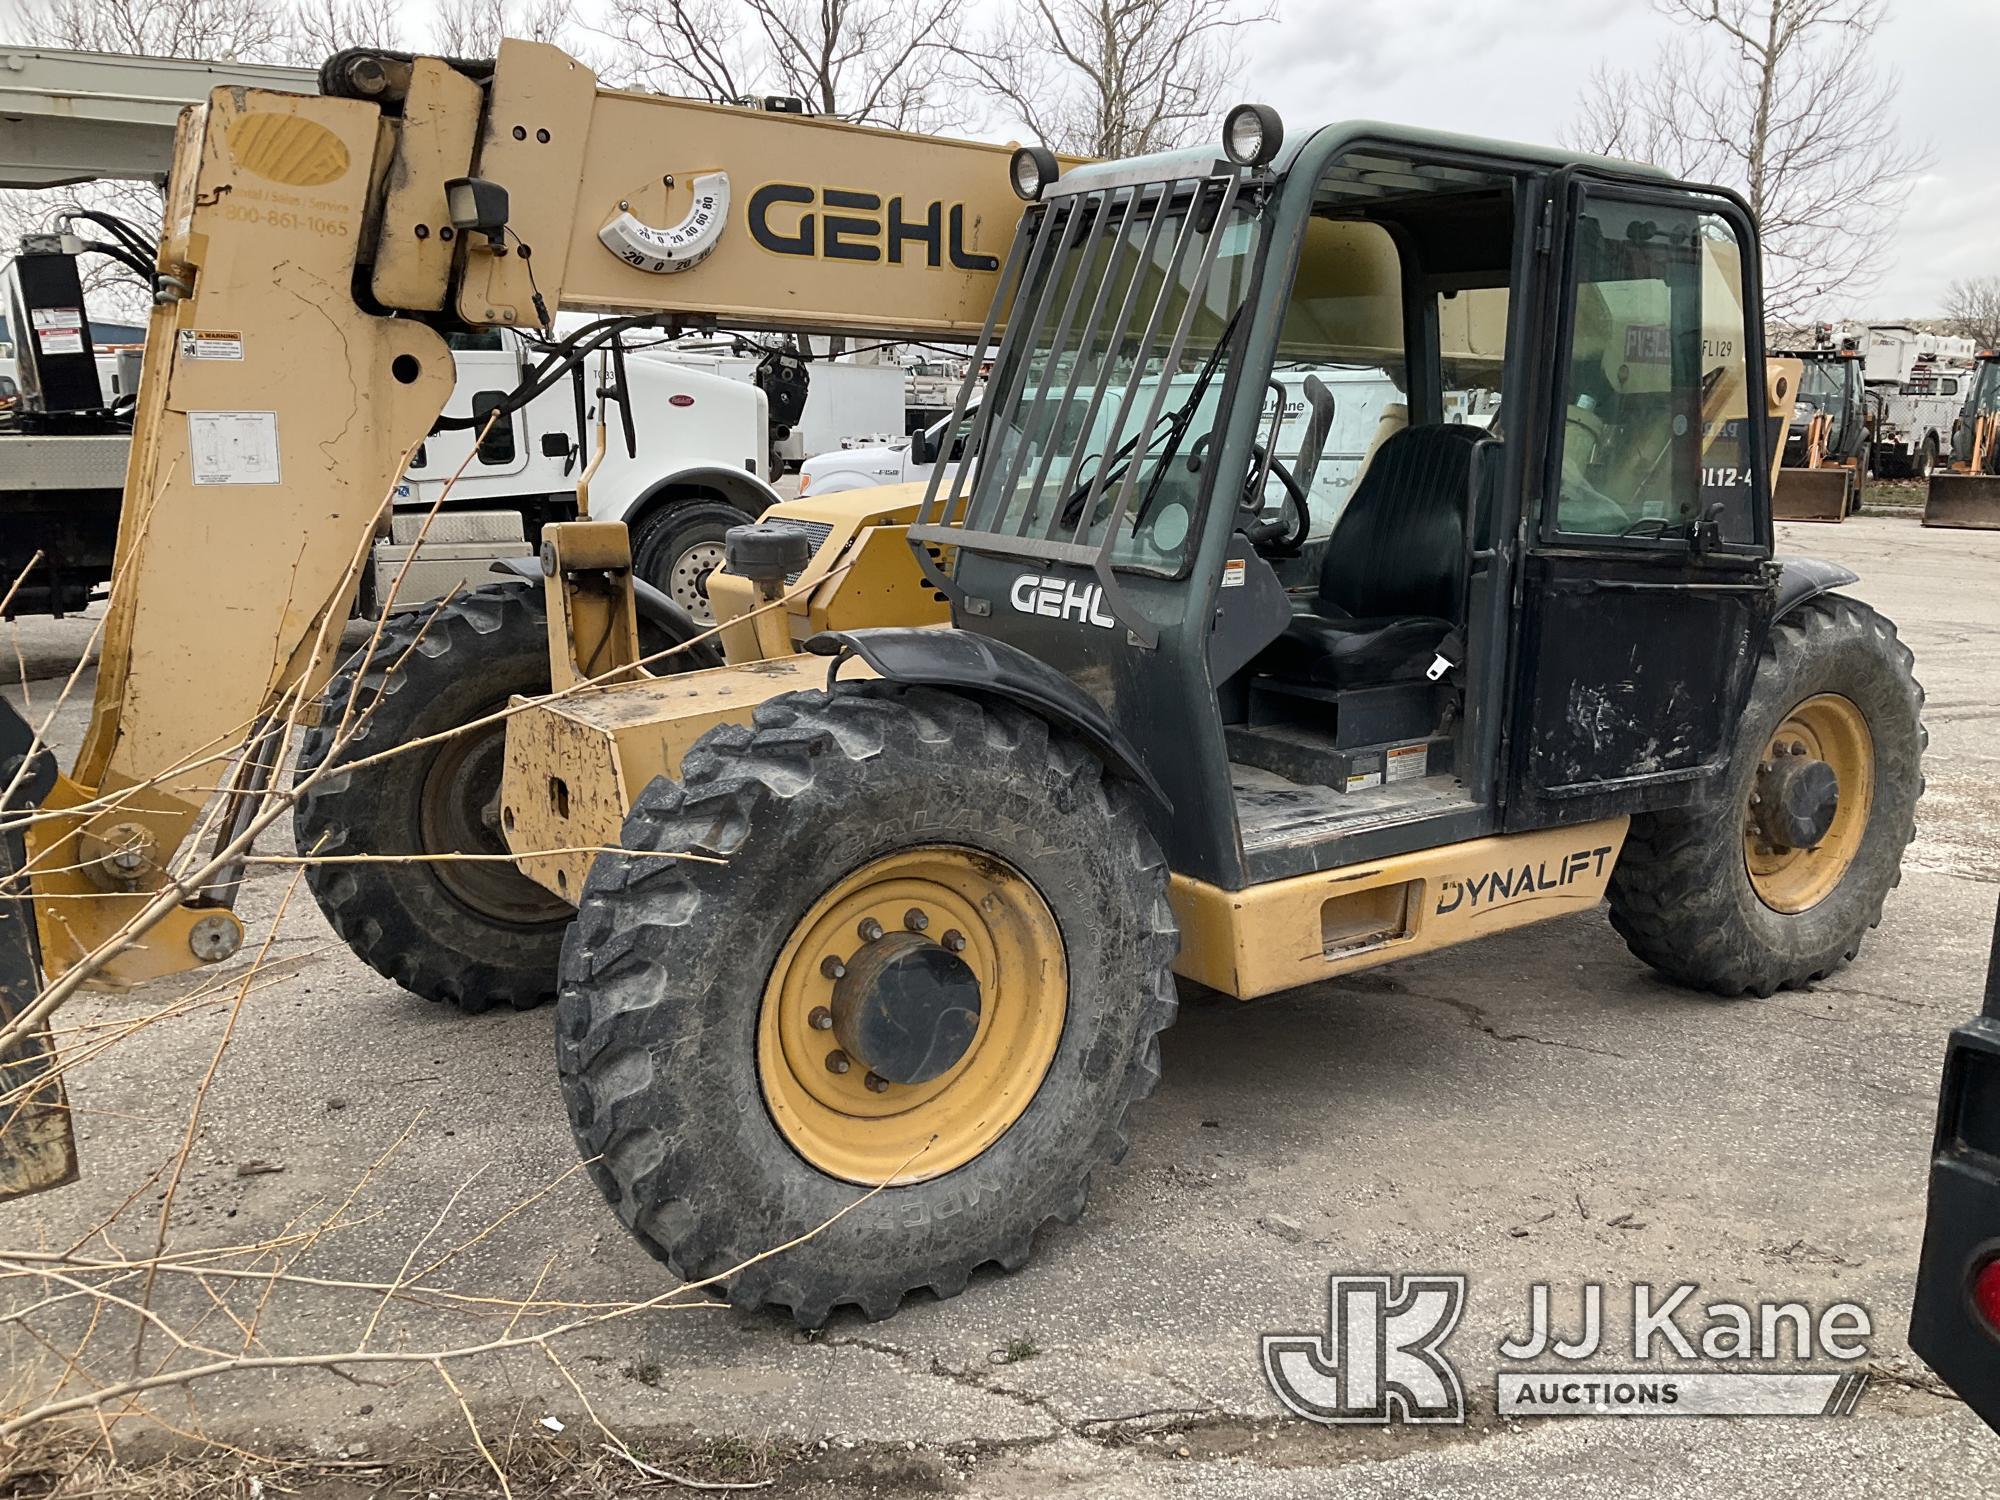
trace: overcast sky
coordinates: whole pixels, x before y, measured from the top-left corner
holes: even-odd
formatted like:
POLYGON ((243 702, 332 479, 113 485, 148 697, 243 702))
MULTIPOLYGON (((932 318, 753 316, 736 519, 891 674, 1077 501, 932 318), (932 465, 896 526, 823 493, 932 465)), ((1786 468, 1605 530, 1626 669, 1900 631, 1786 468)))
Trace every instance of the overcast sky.
MULTIPOLYGON (((1243 75, 1247 97, 1274 104, 1292 127, 1357 116, 1541 143, 1552 142, 1575 110, 1578 87, 1598 61, 1644 69, 1672 27, 1646 0, 1399 0, 1362 7, 1349 0, 1280 0, 1280 19, 1259 32, 1243 75)), ((1901 75, 1898 130, 1905 138, 1929 146, 1933 163, 1913 193, 1882 282, 1841 313, 1868 319, 1936 316, 1944 287, 1952 278, 2000 271, 2000 0, 1897 0, 1876 41, 1882 64, 1901 75)))

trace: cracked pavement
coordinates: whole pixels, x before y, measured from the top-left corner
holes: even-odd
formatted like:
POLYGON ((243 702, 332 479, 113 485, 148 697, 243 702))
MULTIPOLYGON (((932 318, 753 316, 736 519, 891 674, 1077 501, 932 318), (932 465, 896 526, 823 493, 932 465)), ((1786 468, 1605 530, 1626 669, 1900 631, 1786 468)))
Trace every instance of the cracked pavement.
MULTIPOLYGON (((2000 1491, 2000 1442, 1931 1385, 1904 1343, 1938 1066, 1948 1026, 1976 1011, 2000 870, 2000 698, 1989 675, 2000 639, 2000 534, 1922 530, 1909 518, 1868 516, 1835 527, 1781 527, 1781 548, 1847 561, 1913 647, 1930 702, 1929 788, 1903 882, 1857 963, 1824 984, 1764 1001, 1717 1002, 1674 991, 1633 960, 1597 912, 1244 1006, 1186 987, 1180 1023, 1164 1038, 1164 1086, 1138 1114, 1131 1156, 1098 1181, 1081 1224, 1047 1230, 1023 1272, 982 1274, 953 1302, 918 1299, 882 1325, 845 1314, 811 1337, 767 1316, 687 1309, 605 1324, 564 1342, 564 1362, 615 1430, 805 1446, 778 1493, 1265 1496, 1753 1493, 1966 1496, 2000 1491), (1499 1422, 1491 1414, 1497 1343, 1521 1326, 1529 1283, 1551 1281, 1560 1318, 1588 1278, 1629 1307, 1629 1283, 1699 1281, 1704 1296, 1859 1302, 1872 1312, 1871 1386, 1854 1418, 1827 1421, 1499 1422), (1476 1407, 1466 1429, 1323 1430, 1285 1416, 1260 1374, 1258 1335, 1324 1329, 1330 1272, 1467 1272, 1472 1293, 1451 1344, 1476 1407)), ((466 1019, 404 996, 346 954, 301 890, 271 950, 290 976, 252 995, 211 1097, 175 1211, 176 1239, 220 1244, 263 1237, 348 1190, 407 1128, 411 1135, 357 1200, 372 1219, 316 1248, 311 1265, 329 1277, 393 1277, 418 1239, 457 1246, 545 1184, 556 1184, 454 1257, 445 1285, 594 1302, 651 1296, 667 1285, 575 1167, 550 1060, 549 1012, 466 1019)), ((158 1208, 146 1175, 179 1145, 187 1098, 227 1019, 220 1008, 165 1025, 81 1069, 73 1081, 86 1173, 83 1183, 6 1210, 7 1243, 67 1243, 133 1193, 139 1202, 119 1245, 137 1251, 158 1208)), ((348 1448, 464 1438, 450 1395, 427 1377, 305 1374, 239 1376, 203 1394, 205 1430, 254 1447, 348 1448)), ((466 1392, 490 1429, 583 1419, 576 1397, 538 1354, 463 1368, 466 1392)), ((372 1306, 327 1293, 276 1298, 261 1331, 279 1351, 351 1344, 372 1306)), ((50 702, 88 627, 23 621, 19 636, 36 703, 50 702)), ((400 1305, 383 1320, 382 1343, 422 1349, 466 1337, 463 1317, 400 1305)), ((143 1015, 185 982, 77 1001, 71 1021, 143 1015)), ((254 932, 276 911, 290 872, 256 868, 243 901, 254 932)), ((57 737, 73 747, 84 715, 71 705, 57 737)))

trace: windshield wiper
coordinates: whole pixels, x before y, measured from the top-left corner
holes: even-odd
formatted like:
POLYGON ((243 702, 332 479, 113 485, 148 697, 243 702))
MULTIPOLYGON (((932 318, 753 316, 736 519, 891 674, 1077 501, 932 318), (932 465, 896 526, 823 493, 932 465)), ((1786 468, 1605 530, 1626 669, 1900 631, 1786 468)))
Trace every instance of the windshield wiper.
MULTIPOLYGON (((1130 520, 1135 528, 1143 521, 1164 479, 1168 463, 1179 446, 1231 340, 1247 302, 1243 302, 1232 313, 1215 346, 1198 371, 1189 397, 1167 416, 1166 442, 1146 491, 1130 520)), ((1136 432, 1106 459, 1098 471, 1106 486, 1116 481, 1128 465, 1133 449, 1149 435, 1144 430, 1136 432)), ((1097 475, 1082 481, 1062 501, 1061 518, 1064 525, 1074 529, 1081 516, 1081 506, 1098 482, 1097 475)), ((1164 372, 1163 379, 1172 379, 1171 372, 1164 372)))

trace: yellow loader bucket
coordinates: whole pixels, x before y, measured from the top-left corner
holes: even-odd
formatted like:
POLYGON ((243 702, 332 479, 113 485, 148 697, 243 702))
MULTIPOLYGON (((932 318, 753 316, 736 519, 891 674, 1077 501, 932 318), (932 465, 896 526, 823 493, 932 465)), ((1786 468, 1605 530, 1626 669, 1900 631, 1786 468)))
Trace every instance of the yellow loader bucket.
POLYGON ((1840 523, 1855 505, 1853 469, 1844 466, 1814 469, 1802 468, 1780 468, 1773 496, 1773 517, 1778 520, 1840 523))
POLYGON ((1973 529, 2000 530, 2000 476, 1969 474, 1935 474, 1931 477, 1922 521, 1925 526, 1973 529))

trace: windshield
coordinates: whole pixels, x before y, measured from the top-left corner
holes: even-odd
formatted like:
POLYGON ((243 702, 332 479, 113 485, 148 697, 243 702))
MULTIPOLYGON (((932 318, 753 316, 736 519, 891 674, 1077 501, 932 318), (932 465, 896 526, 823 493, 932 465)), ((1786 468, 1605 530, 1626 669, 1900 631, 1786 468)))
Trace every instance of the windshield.
POLYGON ((1973 389, 1968 399, 1971 411, 1975 414, 2000 412, 2000 359, 1989 359, 1981 362, 1975 376, 1973 389))
POLYGON ((1841 404, 1845 393, 1846 371, 1844 366, 1833 361, 1818 359, 1806 359, 1803 365, 1798 392, 1798 403, 1819 410, 1836 410, 1841 404))
POLYGON ((1218 416, 1238 345, 1257 238, 1253 213, 1233 205, 1223 183, 1211 180, 1171 193, 1158 187, 1113 188, 1056 200, 1048 209, 1023 289, 1011 313, 1007 349, 984 403, 992 418, 979 443, 980 459, 968 525, 1020 537, 1101 547, 1111 527, 1109 556, 1115 564, 1169 574, 1181 569, 1192 546, 1203 456, 1219 443, 1218 416))

